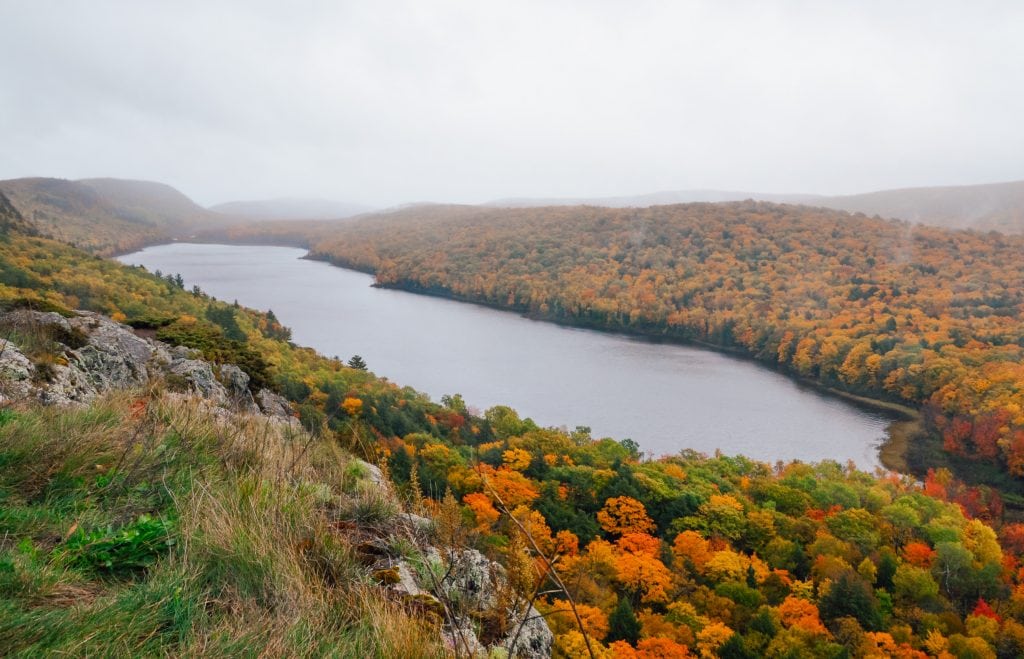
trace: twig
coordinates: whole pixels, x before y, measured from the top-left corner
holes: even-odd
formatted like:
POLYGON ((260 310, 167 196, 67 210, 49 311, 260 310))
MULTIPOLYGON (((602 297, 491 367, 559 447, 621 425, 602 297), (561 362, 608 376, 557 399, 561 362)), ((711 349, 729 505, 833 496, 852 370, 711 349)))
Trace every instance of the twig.
MULTIPOLYGON (((489 485, 488 481, 477 463, 477 472, 481 478, 481 482, 498 504, 498 509, 507 515, 523 534, 535 552, 546 561, 548 561, 532 536, 522 523, 512 515, 498 493, 489 485)), ((575 600, 558 575, 556 570, 550 568, 549 576, 566 596, 572 610, 577 625, 584 639, 588 654, 592 659, 596 659, 588 635, 576 606, 575 600)), ((513 648, 515 643, 517 639, 513 639, 513 648)))

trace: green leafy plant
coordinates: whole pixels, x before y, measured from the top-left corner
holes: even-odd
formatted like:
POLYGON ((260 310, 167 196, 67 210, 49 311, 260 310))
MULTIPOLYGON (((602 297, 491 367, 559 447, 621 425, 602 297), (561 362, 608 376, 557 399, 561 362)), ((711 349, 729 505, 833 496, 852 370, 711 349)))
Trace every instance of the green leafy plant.
POLYGON ((59 550, 72 566, 88 569, 115 573, 143 569, 151 565, 174 545, 172 522, 143 514, 134 522, 117 529, 110 527, 94 529, 90 531, 76 530, 59 550))

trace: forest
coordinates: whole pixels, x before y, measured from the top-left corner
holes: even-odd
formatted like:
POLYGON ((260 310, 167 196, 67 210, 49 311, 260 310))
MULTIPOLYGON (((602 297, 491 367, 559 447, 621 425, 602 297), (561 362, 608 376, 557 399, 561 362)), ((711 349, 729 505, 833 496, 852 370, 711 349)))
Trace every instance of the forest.
MULTIPOLYGON (((1020 395, 1024 381, 1024 287, 1023 238, 990 232, 955 231, 822 209, 755 202, 629 208, 563 207, 515 209, 435 206, 417 207, 345 224, 308 226, 307 242, 314 257, 376 274, 378 284, 487 304, 569 324, 700 343, 744 354, 829 388, 909 405, 921 411, 928 436, 912 443, 907 462, 922 476, 927 465, 945 464, 971 480, 995 484, 1017 497, 1024 474, 1024 412, 1020 395)), ((234 230, 228 237, 243 240, 275 236, 282 228, 249 227, 234 230)))
MULTIPOLYGON (((294 345, 274 313, 254 311, 184 288, 177 277, 119 265, 24 231, 24 223, 9 221, 0 248, 0 305, 67 311, 76 307, 97 310, 169 342, 194 347, 215 363, 235 363, 291 400, 305 428, 381 466, 411 511, 431 516, 448 543, 479 549, 505 565, 518 589, 533 598, 553 629, 557 656, 718 657, 1014 657, 1024 652, 1024 525, 1007 518, 999 492, 962 483, 945 469, 931 470, 923 480, 896 474, 867 474, 837 463, 766 465, 736 456, 704 456, 688 451, 654 460, 642 459, 635 444, 540 426, 504 406, 476 413, 455 393, 438 402, 373 375, 358 359, 346 364, 294 345)), ((316 250, 347 262, 377 271, 382 283, 414 282, 427 291, 444 290, 528 311, 702 339, 752 350, 802 372, 861 391, 931 405, 931 421, 973 456, 990 407, 1011 405, 1020 335, 1014 335, 1020 265, 1009 257, 1017 243, 1000 236, 957 234, 836 214, 743 204, 716 208, 661 209, 662 221, 639 222, 635 211, 573 210, 541 219, 525 211, 509 222, 453 224, 443 214, 419 234, 386 232, 387 225, 356 225, 345 241, 318 245, 316 250), (544 236, 569 232, 581 213, 595 229, 568 243, 544 236), (737 249, 731 257, 720 248, 724 241, 737 249)), ((45 497, 24 499, 7 480, 0 483, 0 534, 20 540, 0 546, 0 588, 9 625, 39 609, 25 572, 47 562, 35 543, 65 531, 45 497)), ((0 432, 33 420, 32 410, 4 412, 0 432)), ((1006 460, 1014 449, 997 438, 991 459, 1006 460)), ((987 431, 1013 438, 1017 420, 987 431)), ((64 492, 60 472, 54 472, 51 492, 64 492)), ((0 640, 15 632, 0 622, 0 640)), ((0 460, 16 459, 0 445, 0 460)))

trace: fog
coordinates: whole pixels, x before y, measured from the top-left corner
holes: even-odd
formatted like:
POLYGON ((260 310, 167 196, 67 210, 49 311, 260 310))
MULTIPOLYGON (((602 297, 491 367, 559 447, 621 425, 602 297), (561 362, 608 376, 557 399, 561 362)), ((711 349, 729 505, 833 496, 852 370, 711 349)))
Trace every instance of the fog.
POLYGON ((511 196, 608 196, 691 188, 836 194, 904 186, 977 183, 1024 178, 1024 86, 1023 3, 991 2, 629 2, 583 1, 449 2, 217 2, 0 2, 0 125, 5 143, 0 153, 0 178, 40 175, 72 178, 107 176, 158 180, 174 185, 205 205, 247 197, 310 196, 383 206, 420 200, 476 202, 511 196))

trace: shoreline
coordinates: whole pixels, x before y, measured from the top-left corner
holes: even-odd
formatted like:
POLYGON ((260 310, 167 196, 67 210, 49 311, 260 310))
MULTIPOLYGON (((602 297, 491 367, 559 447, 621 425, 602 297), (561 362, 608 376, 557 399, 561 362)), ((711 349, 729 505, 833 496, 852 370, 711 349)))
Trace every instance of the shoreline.
MULTIPOLYGON (((480 306, 508 313, 515 313, 525 318, 569 328, 588 330, 651 342, 697 347, 751 362, 786 376, 790 381, 824 395, 840 399, 857 407, 879 413, 889 420, 885 439, 877 447, 878 460, 883 469, 914 477, 907 463, 907 455, 910 444, 923 434, 921 411, 903 403, 852 393, 797 374, 789 370, 760 360, 740 348, 719 345, 705 341, 649 332, 614 329, 586 323, 576 323, 453 294, 449 292, 399 284, 382 285, 375 282, 374 287, 400 291, 480 306)), ((360 267, 308 250, 303 259, 327 263, 335 267, 372 275, 376 274, 372 268, 360 267)))
MULTIPOLYGON (((696 347, 750 362, 781 374, 800 387, 805 387, 825 396, 840 399, 854 406, 880 414, 889 421, 885 438, 877 447, 877 457, 882 469, 913 476, 907 464, 906 455, 911 442, 921 434, 921 415, 919 411, 905 404, 848 392, 797 374, 787 369, 759 360, 741 348, 719 345, 705 341, 660 333, 607 328, 595 324, 575 323, 452 294, 445 291, 436 291, 414 286, 382 285, 374 282, 372 286, 485 307, 507 313, 513 313, 533 321, 554 324, 562 327, 593 331, 647 342, 696 347)), ((304 260, 323 262, 335 267, 371 275, 377 274, 372 268, 360 267, 323 255, 315 254, 309 247, 278 242, 187 239, 172 239, 165 242, 147 245, 134 251, 156 246, 185 243, 208 244, 222 244, 228 246, 252 246, 257 245, 305 249, 307 253, 300 258, 304 260)))

